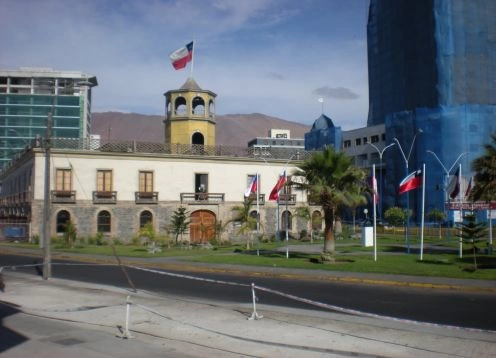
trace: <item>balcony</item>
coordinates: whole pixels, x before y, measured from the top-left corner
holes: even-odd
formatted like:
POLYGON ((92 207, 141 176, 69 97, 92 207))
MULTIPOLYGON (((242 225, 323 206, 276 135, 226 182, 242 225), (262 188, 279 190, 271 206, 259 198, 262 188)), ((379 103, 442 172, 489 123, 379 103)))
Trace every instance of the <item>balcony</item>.
POLYGON ((138 204, 157 204, 158 202, 158 192, 135 192, 135 203, 138 204))
POLYGON ((76 191, 56 190, 52 190, 51 193, 51 202, 54 203, 75 203, 76 201, 76 191))
POLYGON ((279 193, 279 205, 295 205, 296 203, 296 194, 285 194, 281 193, 280 195, 279 193))
MULTIPOLYGON (((253 201, 252 202, 252 204, 256 204, 256 194, 253 193, 248 196, 249 197, 244 197, 244 201, 246 202, 249 200, 253 201)), ((264 205, 265 203, 265 194, 259 194, 259 198, 258 203, 260 205, 264 205)))
POLYGON ((224 202, 224 193, 203 193, 199 192, 197 193, 181 193, 180 196, 181 203, 194 204, 218 204, 224 202))
POLYGON ((93 203, 98 204, 116 204, 117 198, 117 192, 115 191, 93 191, 92 195, 93 199, 93 203))

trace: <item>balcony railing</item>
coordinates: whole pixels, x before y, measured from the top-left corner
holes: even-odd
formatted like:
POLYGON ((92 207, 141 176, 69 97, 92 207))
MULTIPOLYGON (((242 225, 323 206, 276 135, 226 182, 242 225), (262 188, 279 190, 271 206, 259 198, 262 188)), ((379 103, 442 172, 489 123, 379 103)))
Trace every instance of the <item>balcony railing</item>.
POLYGON ((135 192, 135 202, 138 204, 157 204, 158 202, 158 192, 135 192))
POLYGON ((295 205, 296 203, 296 194, 279 194, 279 204, 282 205, 295 205))
POLYGON ((181 203, 196 204, 216 204, 224 202, 224 193, 203 193, 199 192, 197 193, 181 193, 180 196, 181 203))
MULTIPOLYGON (((247 197, 244 197, 244 201, 246 202, 250 200, 251 200, 253 204, 256 204, 256 194, 251 194, 247 197)), ((259 194, 259 199, 258 204, 260 205, 264 205, 265 203, 265 194, 259 194)))
POLYGON ((51 193, 51 202, 54 203, 75 203, 76 201, 76 191, 56 190, 52 190, 51 193))
POLYGON ((97 204, 115 204, 117 200, 117 192, 115 191, 93 191, 93 202, 97 204))

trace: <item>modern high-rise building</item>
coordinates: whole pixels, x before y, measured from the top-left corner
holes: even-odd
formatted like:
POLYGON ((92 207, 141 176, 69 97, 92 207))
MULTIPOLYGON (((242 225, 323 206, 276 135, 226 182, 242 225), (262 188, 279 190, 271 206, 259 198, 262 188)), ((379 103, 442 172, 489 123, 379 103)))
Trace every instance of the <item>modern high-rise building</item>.
POLYGON ((449 200, 449 177, 454 175, 461 164, 462 170, 462 193, 452 200, 459 202, 465 200, 463 183, 467 183, 471 175, 471 162, 484 153, 483 145, 490 142, 490 134, 496 132, 496 21, 496 2, 489 0, 371 0, 367 27, 369 80, 369 108, 368 125, 385 124, 386 143, 397 143, 385 156, 387 172, 384 199, 388 206, 405 204, 409 199, 410 209, 414 209, 414 221, 420 217, 420 190, 398 196, 398 184, 407 174, 426 165, 426 212, 434 208, 445 208, 444 203, 449 200))
POLYGON ((46 137, 49 112, 52 112, 52 137, 73 138, 86 138, 90 136, 91 114, 91 88, 97 85, 97 77, 79 72, 65 71, 58 71, 46 68, 22 68, 15 70, 0 70, 0 168, 5 167, 12 157, 27 146, 35 137, 46 137))

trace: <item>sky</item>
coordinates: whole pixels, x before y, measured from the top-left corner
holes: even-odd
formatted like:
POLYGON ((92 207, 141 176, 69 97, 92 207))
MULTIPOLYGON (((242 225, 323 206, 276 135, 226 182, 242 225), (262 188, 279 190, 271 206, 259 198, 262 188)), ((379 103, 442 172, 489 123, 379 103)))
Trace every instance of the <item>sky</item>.
POLYGON ((309 125, 323 113, 332 118, 335 125, 347 130, 365 126, 368 112, 368 86, 366 32, 368 0, 82 0, 0 0, 0 69, 15 69, 22 67, 48 67, 57 70, 80 71, 97 77, 98 86, 93 89, 92 112, 115 111, 159 115, 165 115, 165 92, 178 88, 192 75, 201 88, 217 93, 216 114, 242 114, 259 113, 309 125), (169 53, 195 40, 193 69, 174 70, 170 62, 169 53))

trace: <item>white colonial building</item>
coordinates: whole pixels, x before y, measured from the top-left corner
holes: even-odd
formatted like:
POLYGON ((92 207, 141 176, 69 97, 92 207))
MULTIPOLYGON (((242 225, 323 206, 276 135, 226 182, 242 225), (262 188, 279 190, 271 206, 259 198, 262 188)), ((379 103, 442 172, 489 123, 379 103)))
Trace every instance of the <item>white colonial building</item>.
MULTIPOLYGON (((44 216, 48 217, 49 236, 62 235, 69 221, 76 225, 78 237, 90 237, 101 233, 108 237, 128 240, 139 235, 140 228, 151 221, 156 233, 163 234, 170 225, 173 213, 181 206, 186 207, 191 222, 187 238, 193 242, 204 242, 212 239, 233 240, 238 236, 234 208, 242 206, 246 199, 244 194, 253 176, 259 174, 259 191, 260 233, 269 238, 287 227, 292 236, 298 237, 301 230, 310 230, 310 221, 297 217, 296 208, 304 206, 309 208, 315 224, 320 228, 321 207, 309 206, 305 193, 286 186, 281 192, 279 202, 269 201, 269 194, 284 170, 290 175, 307 153, 298 150, 282 155, 261 155, 255 148, 243 148, 198 144, 198 138, 208 138, 211 143, 215 116, 211 111, 213 104, 203 106, 201 114, 196 107, 204 100, 198 96, 207 96, 211 103, 215 97, 213 93, 201 90, 195 83, 190 90, 184 86, 175 93, 171 90, 165 94, 168 107, 165 128, 173 133, 165 143, 126 142, 105 140, 52 138, 49 142, 49 170, 46 172, 46 141, 41 141, 19 155, 1 174, 2 188, 0 195, 0 217, 4 237, 14 233, 25 238, 42 237, 45 227, 44 216), (183 109, 179 118, 176 109, 180 105, 183 109), (16 228, 25 227, 23 236, 16 228), (186 125, 188 114, 191 114, 191 123, 186 125)), ((256 217, 257 204, 256 195, 252 195, 251 214, 256 217)))

